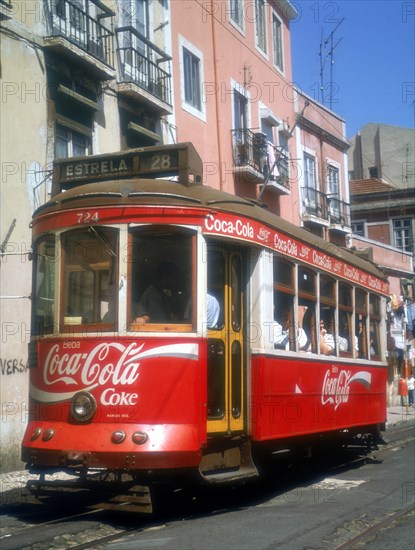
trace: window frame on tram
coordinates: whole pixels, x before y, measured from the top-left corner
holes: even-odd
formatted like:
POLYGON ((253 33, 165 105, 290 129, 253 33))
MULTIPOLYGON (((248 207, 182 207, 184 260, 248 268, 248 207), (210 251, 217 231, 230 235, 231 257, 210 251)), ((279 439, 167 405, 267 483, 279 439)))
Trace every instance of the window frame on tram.
POLYGON ((331 356, 378 361, 382 361, 383 343, 380 336, 382 319, 381 310, 381 297, 357 285, 336 277, 329 273, 289 259, 277 253, 273 253, 273 323, 265 319, 266 324, 276 323, 280 327, 281 302, 288 302, 290 311, 289 346, 274 345, 274 349, 282 349, 286 351, 304 351, 309 353, 323 355, 319 335, 320 324, 324 321, 326 330, 334 346, 333 350, 325 353, 331 356), (369 335, 372 331, 376 353, 369 353, 370 347, 369 335), (300 334, 302 330, 307 334, 307 343, 303 347, 298 343, 301 339, 300 334), (288 267, 289 276, 283 279, 288 267), (302 326, 305 321, 311 326, 302 326), (359 325, 362 329, 359 337, 359 325), (360 352, 358 340, 360 340, 360 352))
POLYGON ((60 313, 59 326, 62 333, 78 331, 87 332, 111 332, 116 329, 118 316, 118 294, 117 290, 119 251, 119 228, 104 226, 83 226, 70 229, 61 233, 59 237, 61 254, 60 279, 60 313), (90 274, 93 279, 93 284, 88 286, 78 285, 79 294, 76 308, 74 308, 75 289, 66 283, 66 278, 73 280, 72 274, 90 274), (88 247, 93 249, 93 256, 88 256, 86 247, 81 247, 78 265, 76 262, 77 256, 76 252, 68 250, 67 245, 71 246, 70 241, 82 235, 89 238, 88 247), (86 296, 81 297, 80 292, 90 293, 90 308, 87 312, 85 308, 86 296), (102 266, 97 265, 94 270, 92 259, 97 259, 96 253, 100 256, 102 266), (102 311, 105 306, 107 311, 102 311))
MULTIPOLYGON (((129 229, 128 242, 127 277, 128 281, 127 306, 127 326, 129 331, 136 332, 196 332, 197 308, 197 283, 197 231, 193 227, 172 225, 146 225, 131 225, 129 229), (146 291, 161 273, 163 265, 170 270, 177 266, 177 272, 174 276, 177 287, 174 291, 176 298, 180 299, 180 295, 187 295, 186 302, 181 304, 180 312, 163 321, 159 319, 153 323, 148 315, 141 315, 140 308, 144 307, 139 304, 146 291), (176 246, 180 236, 189 240, 188 252, 190 256, 184 262, 179 254, 174 255, 173 244, 169 247, 163 246, 159 243, 152 248, 147 244, 147 258, 141 258, 135 251, 140 238, 150 240, 160 238, 161 242, 166 235, 175 236, 176 246), (140 285, 136 284, 140 280, 140 274, 136 273, 140 263, 144 264, 142 270, 147 272, 142 276, 140 285)), ((164 304, 172 302, 170 294, 165 294, 164 304)))

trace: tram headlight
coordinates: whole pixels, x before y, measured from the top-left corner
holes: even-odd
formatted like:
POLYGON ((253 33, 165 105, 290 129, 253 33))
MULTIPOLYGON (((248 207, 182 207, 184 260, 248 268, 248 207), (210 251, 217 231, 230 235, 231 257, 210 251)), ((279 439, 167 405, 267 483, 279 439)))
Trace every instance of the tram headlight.
POLYGON ((77 421, 82 422, 86 422, 92 419, 96 411, 97 407, 95 398, 91 394, 87 392, 79 392, 72 397, 71 406, 71 414, 73 418, 77 421))

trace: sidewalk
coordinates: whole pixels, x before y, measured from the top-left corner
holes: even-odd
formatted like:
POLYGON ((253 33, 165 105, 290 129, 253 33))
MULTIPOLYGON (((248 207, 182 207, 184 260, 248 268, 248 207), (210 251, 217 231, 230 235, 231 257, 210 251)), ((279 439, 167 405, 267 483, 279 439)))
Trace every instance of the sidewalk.
POLYGON ((415 410, 413 407, 397 406, 387 407, 387 419, 386 426, 392 426, 404 422, 408 422, 415 423, 415 416, 414 412, 415 410))

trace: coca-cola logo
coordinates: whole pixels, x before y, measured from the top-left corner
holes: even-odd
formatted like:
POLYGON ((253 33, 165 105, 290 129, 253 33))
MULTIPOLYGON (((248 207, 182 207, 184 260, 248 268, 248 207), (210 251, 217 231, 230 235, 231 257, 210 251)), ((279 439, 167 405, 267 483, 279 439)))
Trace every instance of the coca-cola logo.
POLYGON ((61 353, 60 344, 56 344, 51 347, 45 361, 43 375, 43 381, 47 387, 60 382, 69 385, 80 385, 87 389, 92 389, 98 386, 113 385, 132 385, 139 377, 139 365, 138 360, 143 344, 139 345, 133 343, 126 345, 116 342, 100 343, 87 353, 61 353))
POLYGON ((39 364, 43 365, 38 377, 31 378, 30 395, 36 401, 46 403, 56 403, 71 399, 79 390, 88 391, 96 390, 101 404, 107 406, 122 405, 127 406, 136 405, 138 398, 139 370, 148 359, 167 357, 195 361, 199 360, 199 345, 195 343, 183 343, 167 344, 151 347, 144 343, 130 342, 126 343, 118 342, 102 342, 91 348, 80 341, 72 341, 69 346, 67 340, 47 347, 46 356, 41 355, 39 364))
POLYGON ((353 376, 350 370, 327 369, 323 382, 321 401, 323 405, 333 405, 335 411, 340 405, 348 402, 350 393, 350 384, 354 381, 358 382, 369 389, 371 384, 371 374, 366 371, 360 371, 354 374, 353 376))

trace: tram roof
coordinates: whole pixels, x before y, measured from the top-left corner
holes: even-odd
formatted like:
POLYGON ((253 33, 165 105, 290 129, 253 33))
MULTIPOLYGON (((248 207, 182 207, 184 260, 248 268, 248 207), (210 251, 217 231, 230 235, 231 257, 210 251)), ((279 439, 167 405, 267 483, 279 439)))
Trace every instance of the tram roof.
POLYGON ((33 218, 61 210, 80 208, 129 205, 150 205, 190 207, 199 207, 233 214, 257 221, 300 241, 331 256, 338 258, 383 280, 387 280, 386 275, 376 265, 347 249, 339 247, 291 223, 277 215, 266 210, 254 200, 246 199, 203 185, 185 185, 171 180, 131 178, 132 179, 117 179, 78 186, 58 194, 35 211, 33 218))

